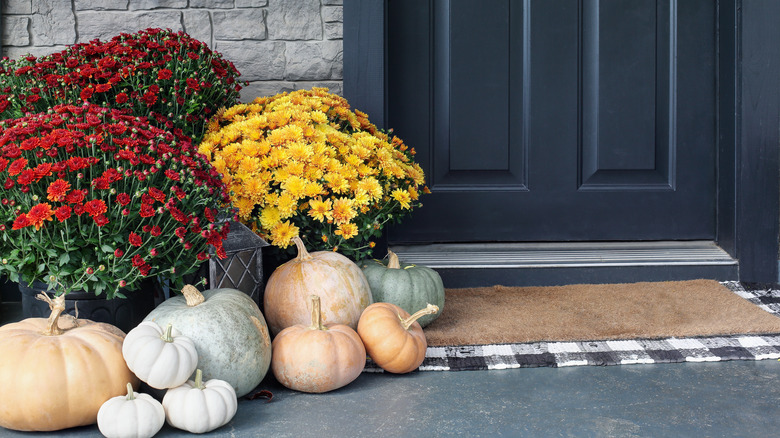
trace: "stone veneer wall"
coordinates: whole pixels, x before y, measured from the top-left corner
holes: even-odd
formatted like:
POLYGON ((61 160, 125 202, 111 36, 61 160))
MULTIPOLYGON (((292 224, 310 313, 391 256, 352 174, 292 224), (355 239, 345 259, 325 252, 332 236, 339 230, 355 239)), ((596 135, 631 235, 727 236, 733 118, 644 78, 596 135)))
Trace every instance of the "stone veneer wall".
POLYGON ((251 83, 242 92, 242 101, 247 102, 258 96, 272 95, 281 92, 323 85, 338 95, 342 93, 343 52, 342 43, 342 0, 1 0, 2 55, 14 59, 30 53, 37 56, 59 51, 72 44, 86 42, 98 38, 104 41, 120 33, 129 33, 151 27, 169 28, 175 31, 183 30, 233 62, 242 75, 241 80, 251 83))

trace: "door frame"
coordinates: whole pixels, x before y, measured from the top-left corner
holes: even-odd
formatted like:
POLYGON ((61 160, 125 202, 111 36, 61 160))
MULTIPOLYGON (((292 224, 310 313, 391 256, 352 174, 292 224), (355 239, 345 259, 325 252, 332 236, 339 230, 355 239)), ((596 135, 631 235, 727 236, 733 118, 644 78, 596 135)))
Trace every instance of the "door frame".
MULTIPOLYGON (((780 11, 780 3, 757 0, 719 0, 717 7, 717 66, 716 70, 717 102, 717 126, 716 242, 739 262, 740 281, 773 283, 778 281, 778 259, 780 224, 780 69, 780 11)), ((344 95, 352 106, 369 114, 372 122, 381 128, 387 125, 387 49, 386 40, 387 0, 343 0, 344 22, 344 95)))

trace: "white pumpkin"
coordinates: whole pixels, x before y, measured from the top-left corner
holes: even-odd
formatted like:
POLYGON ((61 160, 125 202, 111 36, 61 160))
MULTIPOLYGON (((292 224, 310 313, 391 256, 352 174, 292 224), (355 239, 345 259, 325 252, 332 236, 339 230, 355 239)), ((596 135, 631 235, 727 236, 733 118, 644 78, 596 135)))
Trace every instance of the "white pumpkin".
POLYGON ((165 412, 163 406, 156 400, 148 394, 134 392, 131 384, 127 383, 128 394, 111 398, 102 404, 97 415, 97 422, 100 432, 108 438, 149 438, 155 435, 162 427, 165 421, 165 412))
POLYGON ((169 323, 164 331, 156 322, 144 321, 129 332, 124 341, 122 349, 123 356, 129 368, 141 380, 156 389, 162 389, 178 387, 188 380, 197 367, 198 361, 198 353, 192 340, 184 335, 169 323))
POLYGON ((189 381, 181 386, 167 390, 162 402, 165 411, 167 422, 173 427, 195 433, 203 433, 211 431, 228 423, 233 417, 237 410, 237 398, 232 386, 227 382, 217 379, 212 379, 204 383, 202 379, 202 371, 197 369, 195 381, 189 381))

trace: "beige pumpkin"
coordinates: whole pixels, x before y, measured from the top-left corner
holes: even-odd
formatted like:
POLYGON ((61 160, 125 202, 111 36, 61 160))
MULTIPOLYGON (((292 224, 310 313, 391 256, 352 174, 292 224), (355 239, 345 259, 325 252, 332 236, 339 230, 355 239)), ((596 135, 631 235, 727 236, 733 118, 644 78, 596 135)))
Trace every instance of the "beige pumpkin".
POLYGON ((52 300, 41 293, 49 303, 52 312, 49 318, 30 318, 0 327, 0 393, 2 397, 0 404, 0 426, 10 429, 25 431, 52 431, 96 423, 98 412, 103 403, 114 397, 126 394, 128 382, 137 387, 138 381, 126 365, 122 353, 122 345, 125 334, 115 326, 83 319, 65 318, 61 321, 60 316, 65 309, 63 295, 52 300))
POLYGON ((359 267, 345 256, 331 251, 308 252, 300 238, 294 237, 298 252, 297 257, 276 268, 269 280, 264 293, 264 313, 271 333, 275 335, 285 328, 298 324, 305 325, 310 324, 310 313, 307 304, 309 295, 316 295, 320 297, 322 305, 322 319, 324 324, 344 324, 355 330, 362 311, 372 303, 372 296, 367 279, 359 267))
POLYGON ((273 341, 273 355, 271 367, 276 379, 287 388, 310 393, 322 393, 340 388, 355 380, 365 367, 366 353, 362 340, 354 330, 344 324, 333 324, 323 325, 319 297, 315 295, 308 298, 311 304, 310 325, 295 325, 282 330, 273 341))

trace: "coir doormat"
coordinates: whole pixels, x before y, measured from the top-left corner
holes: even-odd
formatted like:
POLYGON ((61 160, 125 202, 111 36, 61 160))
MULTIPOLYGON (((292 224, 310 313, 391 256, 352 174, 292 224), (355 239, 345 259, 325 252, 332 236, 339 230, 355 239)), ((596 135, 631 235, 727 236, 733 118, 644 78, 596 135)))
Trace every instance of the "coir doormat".
MULTIPOLYGON (((780 328, 780 290, 777 285, 747 284, 736 282, 722 282, 726 297, 720 296, 732 307, 739 307, 738 311, 726 311, 725 315, 747 311, 735 321, 748 315, 749 319, 730 328, 706 327, 706 330, 722 330, 719 334, 704 335, 696 332, 696 321, 692 326, 694 331, 683 332, 692 334, 676 336, 657 336, 659 327, 650 327, 651 331, 637 331, 651 336, 629 336, 634 332, 618 333, 589 339, 577 336, 576 331, 553 338, 525 342, 455 343, 448 345, 434 345, 446 338, 439 336, 439 321, 445 322, 450 303, 457 313, 459 304, 448 295, 449 302, 445 302, 445 313, 425 331, 434 335, 420 370, 476 370, 547 366, 554 367, 592 365, 648 364, 659 363, 776 359, 780 358, 780 329, 774 330, 774 323, 780 328), (751 319, 761 321, 757 325, 751 319)), ((660 301, 655 303, 654 310, 665 308, 669 312, 685 316, 684 310, 660 301)), ((689 282, 635 284, 641 287, 653 286, 668 290, 676 284, 689 282)), ((369 361, 365 371, 383 371, 369 361)), ((707 299, 711 301, 712 297, 703 295, 685 298, 707 299)), ((640 319, 636 324, 657 325, 640 319)), ((684 325, 688 324, 687 317, 678 315, 684 325)), ((572 312, 587 312, 574 306, 572 312)), ((601 285, 620 288, 630 285, 601 285)), ((537 319, 551 316, 536 314, 537 319)), ((644 297, 644 301, 652 302, 652 297, 644 297)), ((693 284, 699 288, 707 285, 693 284)))

